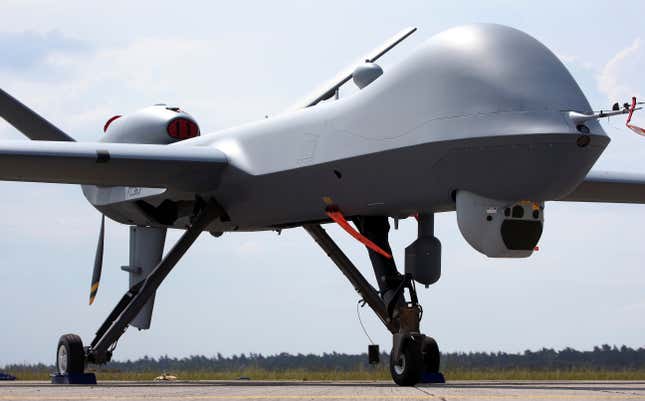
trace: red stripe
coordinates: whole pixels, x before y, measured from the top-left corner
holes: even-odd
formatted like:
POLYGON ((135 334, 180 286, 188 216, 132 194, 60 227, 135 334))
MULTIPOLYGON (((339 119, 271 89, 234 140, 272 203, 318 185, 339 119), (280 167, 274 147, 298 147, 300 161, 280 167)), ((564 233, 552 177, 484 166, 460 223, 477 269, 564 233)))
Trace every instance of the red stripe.
POLYGON ((645 136, 645 129, 642 128, 635 125, 630 124, 633 113, 634 113, 637 102, 637 101, 636 97, 632 97, 632 103, 630 108, 629 111, 628 117, 626 122, 626 126, 638 135, 645 136))
POLYGON ((123 116, 119 115, 116 115, 107 120, 107 121, 104 126, 104 132, 106 132, 110 124, 115 120, 123 116))
POLYGON ((632 97, 632 103, 629 112, 626 124, 628 127, 635 109, 636 103, 636 97, 632 97))
POLYGON ((645 136, 645 129, 642 128, 634 125, 627 124, 628 129, 629 128, 637 134, 643 136, 645 136))
POLYGON ((367 238, 354 229, 346 220, 341 212, 337 210, 328 210, 326 213, 330 218, 344 229, 350 235, 370 249, 376 252, 389 259, 392 259, 392 255, 384 250, 367 238))

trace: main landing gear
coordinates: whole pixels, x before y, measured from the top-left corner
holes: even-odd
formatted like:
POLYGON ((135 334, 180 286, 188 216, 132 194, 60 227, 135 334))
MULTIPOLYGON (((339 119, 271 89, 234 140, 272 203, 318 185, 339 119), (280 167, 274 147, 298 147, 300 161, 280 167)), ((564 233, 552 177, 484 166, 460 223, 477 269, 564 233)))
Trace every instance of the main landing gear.
MULTIPOLYGON (((406 260, 405 275, 399 273, 393 260, 388 242, 389 225, 386 216, 358 217, 355 222, 362 236, 370 239, 369 254, 377 279, 380 293, 369 283, 319 224, 308 224, 303 226, 344 274, 393 335, 393 344, 390 356, 390 369, 393 380, 399 385, 410 386, 427 380, 427 376, 442 377, 439 373, 440 354, 435 340, 421 333, 419 327, 422 314, 422 309, 418 302, 414 281, 430 285, 440 277, 440 244, 433 234, 433 215, 419 215, 419 238, 406 249, 406 260)), ((227 219, 226 212, 213 200, 209 200, 191 220, 191 224, 174 246, 141 281, 131 286, 100 327, 89 346, 84 346, 80 337, 74 334, 66 334, 61 337, 57 346, 56 363, 58 374, 53 376, 52 383, 96 383, 95 376, 84 373, 86 363, 103 364, 109 361, 119 338, 133 322, 180 259, 206 227, 216 218, 227 219)))
MULTIPOLYGON (((327 254, 351 283, 364 300, 373 310, 386 327, 393 335, 393 344, 390 356, 390 372, 395 383, 402 386, 412 386, 422 381, 443 382, 443 376, 439 373, 440 353, 436 342, 433 338, 420 333, 419 324, 423 313, 417 297, 414 280, 420 281, 415 274, 430 255, 435 262, 424 268, 435 270, 428 279, 421 277, 421 282, 428 284, 438 280, 441 266, 435 261, 440 260, 440 246, 437 239, 432 235, 433 223, 432 215, 421 215, 419 219, 419 239, 406 249, 406 273, 402 275, 398 271, 392 258, 388 258, 368 247, 369 254, 381 294, 371 285, 320 225, 312 224, 303 227, 327 254)), ((388 241, 389 224, 386 216, 366 216, 357 218, 354 221, 361 234, 366 237, 387 253, 391 253, 388 241)), ((419 272, 418 276, 428 277, 428 272, 419 272)))
POLYGON ((84 347, 80 337, 74 334, 68 334, 61 336, 58 344, 56 358, 57 374, 53 376, 52 382, 56 383, 77 384, 89 384, 96 383, 95 378, 90 374, 84 374, 86 363, 103 364, 109 362, 117 342, 128 326, 154 295, 159 286, 184 254, 208 225, 217 218, 223 218, 227 215, 214 199, 204 204, 191 221, 190 225, 174 246, 146 277, 146 278, 130 288, 115 307, 98 330, 95 337, 89 346, 84 347))

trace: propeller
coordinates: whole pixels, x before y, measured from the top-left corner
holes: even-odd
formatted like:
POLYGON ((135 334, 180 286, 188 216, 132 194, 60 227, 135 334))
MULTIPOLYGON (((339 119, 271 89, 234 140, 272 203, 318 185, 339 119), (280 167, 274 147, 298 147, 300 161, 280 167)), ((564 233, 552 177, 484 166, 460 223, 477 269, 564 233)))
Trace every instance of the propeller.
POLYGON ((104 241, 105 223, 105 215, 102 215, 101 222, 99 237, 97 246, 96 250, 94 266, 92 277, 90 293, 89 304, 92 305, 96 296, 98 289, 101 275, 103 260, 104 241))

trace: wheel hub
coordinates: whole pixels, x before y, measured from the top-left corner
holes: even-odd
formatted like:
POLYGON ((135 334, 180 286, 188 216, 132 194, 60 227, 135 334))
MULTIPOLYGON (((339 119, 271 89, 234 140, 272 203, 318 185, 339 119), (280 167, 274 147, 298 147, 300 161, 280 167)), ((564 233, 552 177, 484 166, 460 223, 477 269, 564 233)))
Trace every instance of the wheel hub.
POLYGON ((394 366, 394 370, 397 375, 401 375, 405 372, 406 364, 406 359, 404 354, 401 354, 398 361, 394 366))
POLYGON ((67 349, 64 345, 60 345, 57 353, 58 369, 59 373, 64 374, 67 372, 68 364, 68 354, 67 349))

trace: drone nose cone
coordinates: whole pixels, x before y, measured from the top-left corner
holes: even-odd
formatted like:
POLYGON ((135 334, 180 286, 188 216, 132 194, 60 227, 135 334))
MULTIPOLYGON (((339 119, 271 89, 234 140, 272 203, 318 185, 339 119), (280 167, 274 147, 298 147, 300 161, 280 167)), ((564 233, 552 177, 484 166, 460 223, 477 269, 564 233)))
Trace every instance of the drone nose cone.
MULTIPOLYGON (((340 130, 358 133, 371 139, 412 138, 416 136, 424 141, 466 138, 477 136, 517 135, 527 133, 576 132, 575 126, 570 127, 561 113, 572 111, 591 113, 591 107, 575 80, 555 54, 533 37, 514 28, 492 24, 474 24, 453 28, 431 37, 406 60, 385 72, 382 77, 346 101, 348 112, 335 118, 333 124, 340 130)), ((591 131, 601 133, 601 127, 590 127, 591 131)))
POLYGON ((429 83, 438 88, 452 88, 453 98, 473 111, 546 110, 567 110, 590 111, 590 106, 577 83, 557 56, 536 39, 521 31, 505 26, 493 24, 473 24, 450 29, 430 38, 420 56, 425 59, 429 74, 433 75, 429 83))

